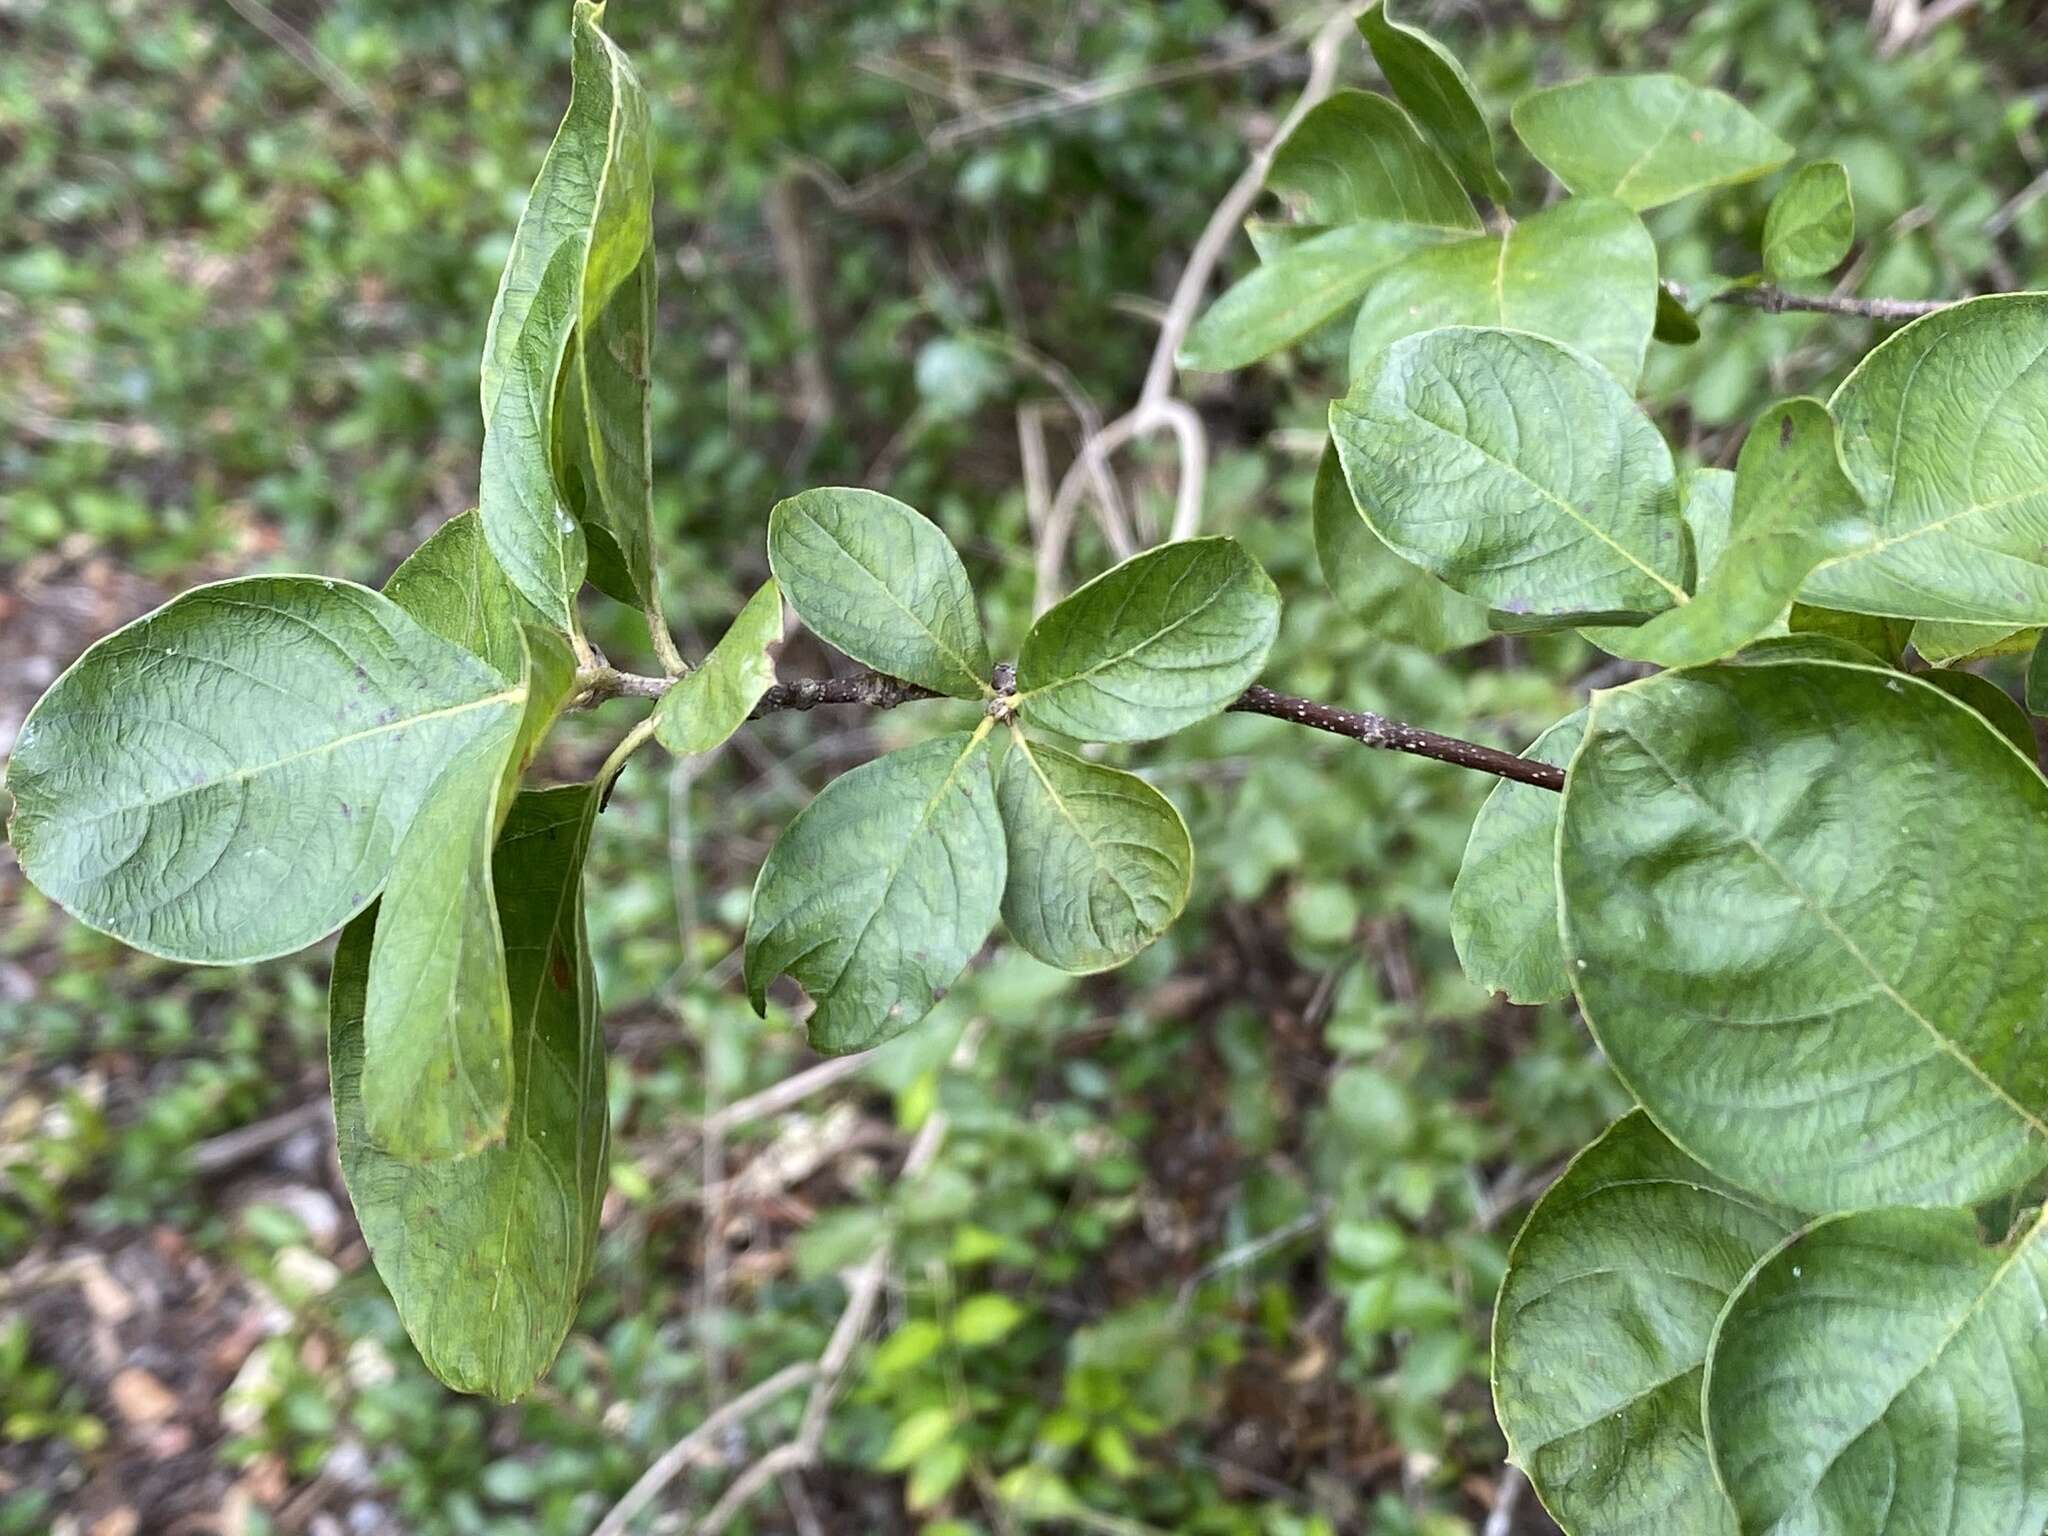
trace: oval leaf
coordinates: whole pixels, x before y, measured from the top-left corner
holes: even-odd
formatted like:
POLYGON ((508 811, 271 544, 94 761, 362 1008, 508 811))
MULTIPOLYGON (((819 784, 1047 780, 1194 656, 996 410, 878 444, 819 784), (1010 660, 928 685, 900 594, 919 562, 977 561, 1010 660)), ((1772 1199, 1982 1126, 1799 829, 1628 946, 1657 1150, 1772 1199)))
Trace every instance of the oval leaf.
POLYGON ((1720 1181, 1672 1145, 1640 1110, 1623 1117, 1579 1156, 1537 1204, 1514 1242, 1494 1317, 1492 1391, 1512 1460, 1526 1471, 1545 1505, 1574 1536, 1621 1536, 1659 1529, 1690 1536, 1736 1536, 1734 1512, 1714 1482, 1701 1415, 1701 1381, 1713 1328, 1726 1298, 1793 1226, 1793 1218, 1720 1181))
POLYGON ((587 310, 595 317, 633 271, 647 243, 651 214, 645 99, 626 58, 600 28, 604 5, 577 0, 572 20, 572 91, 570 104, 516 227, 489 322, 481 373, 484 432, 479 509, 489 545, 510 580, 557 629, 573 630, 573 604, 584 577, 588 555, 581 527, 560 500, 551 464, 557 381, 572 334, 587 310))
POLYGON ((429 632, 383 596, 347 582, 287 576, 248 578, 195 589, 96 644, 51 687, 22 724, 6 780, 16 800, 9 833, 26 877, 79 920, 149 953, 195 963, 244 963, 293 952, 324 937, 366 906, 384 883, 403 835, 449 762, 520 715, 526 692, 472 655, 429 632))
POLYGON ((1184 908, 1192 882, 1193 852, 1187 828, 1174 805, 1141 778, 1030 742, 1019 731, 998 780, 998 804, 1007 841, 1009 876, 1002 903, 1003 920, 1017 943, 1037 959, 1070 973, 1088 973, 1121 965, 1160 936, 1184 908))
POLYGON ((1025 719, 1086 741, 1140 741, 1165 736, 1223 710, 1257 677, 1278 630, 1280 606, 1277 590, 1255 560, 1232 539, 1215 537, 1169 544, 1142 553, 1083 585, 1036 620, 1024 643, 1017 666, 1016 710, 1025 719))
POLYGON ((807 627, 850 657, 888 675, 957 697, 974 698, 985 694, 992 666, 967 575, 953 546, 936 524, 898 500, 869 490, 820 487, 777 503, 769 516, 768 555, 777 583, 807 627))
POLYGON ((440 1380, 456 1389, 507 1401, 526 1393, 548 1367, 572 1323, 594 1256, 607 1165, 608 1135, 603 1042, 582 916, 581 869, 594 807, 590 785, 520 794, 512 807, 493 859, 497 908, 505 939, 516 1058, 514 1098, 503 1143, 459 1159, 414 1164, 387 1155, 366 1136, 361 1090, 365 1048, 363 1022, 376 913, 357 918, 336 951, 330 1002, 330 1063, 340 1164, 371 1255, 423 1360, 440 1380))
POLYGON ((782 639, 782 601, 778 584, 772 579, 755 592, 703 663, 680 679, 659 702, 654 715, 657 740, 671 753, 686 755, 707 752, 722 744, 742 725, 776 680, 770 652, 782 639))
POLYGON ((1765 270, 1770 277, 1781 282, 1819 276, 1837 267, 1847 254, 1855 234, 1854 211, 1847 170, 1840 162, 1830 160, 1803 165, 1774 197, 1766 216, 1762 248, 1765 270))
POLYGON ((1438 246, 1412 254, 1380 274, 1367 291, 1354 324, 1349 363, 1355 380, 1385 348, 1405 337, 1449 325, 1497 326, 1531 332, 1585 351, 1631 390, 1639 379, 1656 317, 1658 261, 1655 246, 1639 218, 1625 206, 1608 199, 1575 197, 1520 222, 1504 233, 1438 246))
POLYGON ((1356 299, 1380 275, 1405 256, 1438 237, 1416 226, 1370 220, 1325 231, 1277 250, 1221 296, 1191 327, 1176 359, 1183 368, 1222 372, 1244 366, 1301 339, 1356 299))
POLYGON ((1962 1210, 1876 1210, 1828 1218, 1790 1240, 1758 1268, 1729 1303, 1715 1334, 1704 1392, 1714 1467, 1745 1533, 1774 1536, 1827 1532, 1944 1536, 2038 1532, 2048 1519, 2048 1358, 2039 1343, 2048 1305, 2048 1237, 2038 1222, 2005 1251, 1981 1247, 1971 1215, 1962 1210))
POLYGON ((1448 328, 1405 339, 1382 353, 1330 412, 1332 432, 1352 496, 1375 532, 1396 551, 1457 589, 1509 614, 1569 620, 1658 611, 1685 601, 1691 570, 1671 455, 1661 436, 1612 377, 1583 355, 1533 335, 1505 330, 1448 328))
MULTIPOLYGON (((1474 822, 1450 899, 1451 936, 1464 971, 1473 983, 1524 1005, 1560 1000, 1572 992, 1559 941, 1554 853, 1561 797, 1552 791, 1502 780, 1493 788, 1474 822)), ((1586 728, 1583 708, 1562 719, 1537 738, 1521 755, 1560 767, 1568 764, 1586 728)))
POLYGON ((1612 196, 1641 212, 1703 189, 1747 181, 1774 171, 1791 157, 1792 149, 1730 96, 1669 73, 1593 77, 1540 89, 1521 98, 1510 111, 1513 127, 1530 151, 1574 194, 1612 196))
POLYGON ((1357 24, 1393 93, 1466 181, 1494 202, 1505 204, 1511 192, 1497 167, 1493 138, 1467 75, 1454 56, 1427 32, 1392 19, 1383 0, 1363 13, 1357 24))
POLYGON ((834 779, 787 827, 764 862, 755 886, 744 954, 745 981, 756 1012, 764 1010, 766 985, 777 973, 789 974, 815 1001, 807 1028, 813 1048, 831 1055, 867 1049, 911 1028, 935 1006, 994 927, 1004 887, 1007 857, 984 745, 986 731, 948 735, 889 754, 834 779))
POLYGON ((1312 494, 1313 537, 1323 578, 1342 606, 1377 635, 1438 654, 1478 643, 1491 635, 1485 605, 1454 591, 1428 572, 1395 554, 1365 523, 1349 493, 1333 445, 1326 445, 1318 466, 1312 494))
MULTIPOLYGON (((579 322, 558 380, 551 461, 558 490, 583 528, 588 545, 588 576, 592 584, 619 602, 644 610, 656 608, 656 573, 652 546, 651 351, 657 263, 650 243, 632 271, 602 306, 579 322)), ((586 283, 586 307, 593 291, 586 283)))
POLYGON ((1297 203, 1299 217, 1310 222, 1340 226, 1367 218, 1436 227, 1449 232, 1476 232, 1483 228, 1470 200, 1445 161, 1423 138, 1405 112, 1386 97, 1358 90, 1339 90, 1312 108, 1274 152, 1265 188, 1297 203))
POLYGON ((1802 588, 1802 599, 1816 606, 1904 618, 2035 626, 2048 622, 2048 457, 2042 453, 2042 424, 2048 415, 2048 294, 1995 296, 1967 301, 1913 322, 1870 353, 1836 392, 1829 405, 1840 425, 1847 473, 1870 505, 1878 537, 1869 547, 1821 566, 1802 588))
POLYGON ((2048 1018, 2048 954, 2032 938, 2048 921, 2048 895, 2031 873, 2048 865, 2048 783, 2003 737, 1942 691, 1883 667, 1760 658, 1758 664, 1669 673, 1594 697, 1585 739, 1570 768, 1557 845, 1565 952, 1584 1015, 1617 1071, 1674 1140, 1723 1176, 1801 1210, 1829 1210, 1864 1204, 1981 1200, 2016 1186, 2048 1163, 2048 1060, 2030 1046, 2048 1018))

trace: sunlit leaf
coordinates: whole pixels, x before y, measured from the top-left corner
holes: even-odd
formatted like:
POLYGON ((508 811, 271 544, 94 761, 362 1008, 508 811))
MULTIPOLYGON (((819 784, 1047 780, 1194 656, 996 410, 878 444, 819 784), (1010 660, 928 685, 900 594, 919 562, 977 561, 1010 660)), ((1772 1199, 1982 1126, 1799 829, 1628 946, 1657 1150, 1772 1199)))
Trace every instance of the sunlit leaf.
POLYGON ((1714 564, 1704 571, 1690 600, 1634 629, 1605 629, 1597 641, 1613 654, 1679 668, 1729 655, 1762 634, 1783 615, 1808 575, 1822 561, 1861 546, 1872 537, 1860 495, 1842 471, 1834 422, 1820 401, 1802 398, 1783 402, 1766 411, 1747 435, 1739 457, 1728 537, 1714 564))

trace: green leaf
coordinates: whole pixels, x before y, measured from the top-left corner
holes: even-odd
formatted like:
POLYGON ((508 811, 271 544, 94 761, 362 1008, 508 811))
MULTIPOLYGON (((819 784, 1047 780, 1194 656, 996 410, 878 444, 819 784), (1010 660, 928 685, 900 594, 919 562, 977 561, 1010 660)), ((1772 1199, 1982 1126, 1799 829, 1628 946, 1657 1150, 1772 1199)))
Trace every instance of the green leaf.
POLYGON ((780 588, 807 627, 848 656, 886 674, 956 697, 977 698, 987 693, 992 666, 968 578, 956 551, 938 526, 902 502, 870 490, 820 487, 779 502, 770 513, 768 539, 769 562, 780 588))
POLYGON ((1368 290, 1354 324, 1349 363, 1354 382, 1370 368, 1381 351, 1405 337, 1449 325, 1495 326, 1528 331, 1577 348, 1595 359, 1631 391, 1639 379, 1656 314, 1658 289, 1656 248, 1640 219, 1623 205, 1603 198, 1568 199, 1505 232, 1419 251, 1385 271, 1368 290))
POLYGON ((1932 667, 1949 667, 2000 656, 2025 654, 2033 650, 2041 630, 2037 628, 2007 625, 1985 625, 1927 620, 1911 625, 1910 642, 1913 649, 1932 667))
POLYGON ((1191 327, 1176 359, 1181 367, 1204 371, 1225 371, 1245 366, 1306 336, 1359 297, 1377 277, 1406 255, 1440 237, 1418 226, 1371 220, 1337 227, 1272 253, 1216 300, 1191 327))
POLYGON ((897 1423, 876 1464, 878 1471, 902 1471, 938 1447, 950 1437, 954 1426, 951 1410, 942 1405, 933 1405, 915 1411, 897 1423))
POLYGON ((1366 521, 1391 548, 1459 590, 1511 615, 1584 622, 1657 611, 1685 601, 1692 571, 1670 450, 1621 385, 1585 355, 1525 332, 1451 327, 1410 337, 1383 351, 1330 411, 1332 432, 1349 488, 1366 521))
POLYGON ((1494 1318, 1493 1385, 1496 1410, 1515 1463, 1524 1469, 1545 1505, 1574 1536, 1613 1536, 1661 1529, 1689 1536, 1736 1536, 1734 1513, 1713 1480, 1699 1397, 1710 1339, 1720 1308, 1754 1264, 1790 1231, 1793 1218, 1719 1181, 1671 1144, 1639 1109, 1622 1118, 1578 1157, 1532 1210, 1511 1251, 1494 1318))
POLYGON ((1891 665, 1899 664, 1909 643, 1913 626, 1905 621, 1837 611, 1796 602, 1786 615, 1789 633, 1826 635, 1848 643, 1891 665))
POLYGON ((2041 453, 2042 423, 2048 416, 2048 372, 2038 361, 2048 349, 2048 295, 2000 295, 1966 301, 1911 323, 1872 351, 1838 389, 1829 406, 1841 427, 1845 468, 1871 506, 1879 538, 1870 548, 1821 566, 1801 591, 1807 604, 1879 615, 2030 627, 2048 622, 2048 459, 2041 453))
POLYGON ((1636 628, 1602 630, 1597 642, 1615 655, 1683 668, 1730 654, 1764 633, 1784 614, 1804 580, 1821 561, 1866 543, 1871 536, 1859 493, 1842 471, 1834 422, 1820 401, 1801 397, 1772 406, 1748 433, 1739 456, 1728 539, 1714 566, 1708 568, 1690 600, 1636 628))
POLYGON ((950 1318, 950 1332, 955 1342, 965 1348, 983 1347, 1000 1341, 1016 1329, 1026 1318, 1026 1311, 1013 1299, 1000 1293, 988 1292, 965 1298, 950 1318))
POLYGON ((330 1062, 341 1167, 372 1257, 425 1364, 448 1386, 506 1401, 525 1393, 548 1367, 570 1327, 594 1257, 608 1154, 603 1040, 582 914, 581 869, 594 809, 591 785, 522 793, 511 809, 494 861, 495 892, 504 937, 514 1029, 514 1099, 503 1142, 468 1157, 420 1164, 395 1159, 373 1145, 363 1124, 364 1015, 375 912, 353 922, 337 950, 330 999, 330 1062))
POLYGON ((2030 874, 2048 859, 2048 783, 2008 741, 1940 689, 1881 666, 1759 658, 1747 665, 1668 673, 1593 697, 1587 734, 1570 768, 1557 844, 1564 945, 1583 1014, 1619 1075, 1673 1139, 1722 1176, 1786 1204, 1813 1211, 1892 1202, 1978 1201, 2012 1188, 2048 1164, 2048 1074, 2031 1044, 2048 1012, 2048 955, 2029 937, 2048 922, 2048 896, 2030 874))
POLYGON ((579 324, 559 376, 551 463, 559 491, 583 528, 589 548, 588 579, 615 600, 647 612, 658 607, 652 541, 652 492, 650 420, 650 350, 656 286, 656 260, 650 243, 632 271, 600 309, 579 324))
POLYGON ((2029 661, 2024 686, 2024 697, 2027 710, 2035 716, 2048 715, 2048 645, 2037 642, 2029 661))
MULTIPOLYGON (((1474 822, 1450 899, 1451 934, 1462 966, 1472 983, 1523 1005, 1560 1000, 1572 992, 1558 936, 1554 849, 1561 797, 1553 791, 1504 781, 1493 788, 1474 822)), ((1567 765, 1586 727, 1583 708, 1562 719, 1537 738, 1521 755, 1560 767, 1567 765)))
POLYGON ((1701 329, 1696 317, 1667 287, 1660 283, 1656 293, 1653 336, 1656 340, 1675 345, 1692 345, 1700 339, 1701 329))
POLYGON ((770 650, 782 639, 782 603, 779 585, 772 579, 757 590, 704 661, 678 681, 661 700, 654 713, 656 739, 671 753, 686 755, 707 752, 722 744, 742 725, 776 680, 770 650))
POLYGON ((1005 845, 988 766, 983 730, 951 734, 889 754, 835 778, 788 826, 769 854, 755 885, 743 960, 747 990, 757 1012, 764 1011, 766 984, 780 972, 793 977, 816 1003, 808 1022, 810 1044, 822 1053, 841 1054, 873 1047, 915 1025, 935 1006, 985 940, 997 919, 1006 875, 1005 845))
POLYGON ((521 721, 514 714, 464 747, 447 764, 400 842, 383 896, 370 955, 363 1023, 365 1062, 360 1088, 366 1135, 394 1157, 415 1161, 463 1156, 503 1137, 514 1094, 513 1032, 503 943, 492 885, 492 849, 499 822, 499 801, 521 721))
POLYGON ((1692 537, 1696 573, 1711 572, 1719 563, 1732 535, 1737 479, 1736 471, 1700 466, 1682 477, 1682 516, 1692 537))
POLYGON ((517 680, 526 661, 521 642, 522 626, 544 622, 541 613, 513 587, 489 551, 478 514, 473 508, 449 519, 400 564, 383 586, 384 595, 433 633, 483 659, 508 681, 517 680))
POLYGON ((559 632, 544 628, 540 614, 510 583, 489 552, 477 513, 473 509, 449 520, 410 555, 385 583, 384 594, 431 632, 481 657, 510 682, 526 676, 526 704, 499 798, 500 817, 510 808, 518 782, 576 688, 576 656, 559 632))
POLYGON ((1255 560, 1231 538, 1211 537, 1164 545, 1137 555, 1083 585, 1040 617, 1027 635, 1018 660, 1016 708, 1023 719, 1080 739, 1104 742, 1142 741, 1165 736, 1221 711, 1258 676, 1278 630, 1280 602, 1276 588, 1255 560))
POLYGON ((1990 726, 2009 741, 2029 762, 2036 759, 2038 749, 2032 725, 2025 711, 2004 689, 1987 677, 1968 672, 1932 671, 1921 675, 1924 681, 1946 693, 1974 711, 1990 726))
POLYGON ((1368 219, 1435 227, 1450 232, 1477 232, 1484 226, 1453 172, 1397 104, 1380 95, 1356 90, 1339 90, 1312 108, 1274 152, 1265 188, 1296 204, 1297 217, 1309 222, 1338 226, 1368 219))
POLYGON ((1793 1238, 1757 1268, 1729 1303, 1715 1334, 1705 1388, 1705 1412, 1714 1465, 1743 1532, 1771 1536, 1811 1532, 2033 1533, 2048 1523, 2048 1462, 2038 1450, 2048 1432, 2048 1359, 2039 1347, 2048 1283, 2048 1236, 2038 1222, 2005 1250, 1983 1248, 1970 1212, 1959 1210, 1876 1210, 1829 1217, 1793 1238))
POLYGON ((1467 75, 1454 56, 1424 30, 1393 20, 1383 2, 1367 10, 1357 25, 1394 94, 1465 180, 1494 202, 1505 205, 1511 193, 1497 166, 1492 136, 1467 75))
POLYGON ((1027 741, 1020 731, 998 777, 997 798, 1008 847, 1009 876, 1002 903, 1003 919, 1015 941, 1037 959, 1071 973, 1088 973, 1121 965, 1160 936, 1182 911, 1192 885, 1193 850, 1187 829, 1174 804, 1138 777, 1027 741))
POLYGON ((481 375, 484 438, 479 511, 490 548, 514 585, 560 630, 574 630, 574 598, 582 583, 588 558, 582 528, 561 501, 551 462, 558 374, 578 322, 597 319, 638 264, 649 240, 652 183, 647 160, 647 103, 625 57, 600 28, 604 5, 577 0, 572 21, 572 92, 568 111, 546 157, 515 231, 488 326, 481 375))
POLYGON ((96 644, 49 688, 22 725, 7 774, 15 802, 9 833, 24 874, 80 921, 157 956, 197 963, 242 964, 293 952, 328 934, 370 903, 387 877, 400 841, 449 761, 519 717, 526 693, 471 654, 435 636, 378 593, 346 582, 290 576, 248 578, 195 589, 96 644))
POLYGON ((1347 489, 1334 446, 1326 445, 1318 466, 1312 494, 1313 537, 1324 580, 1341 605, 1375 634, 1435 653, 1457 650, 1490 637, 1486 606, 1455 591, 1424 570, 1397 555, 1366 525, 1347 489))
POLYGON ((1797 170, 1773 199, 1766 217, 1762 248, 1765 271, 1773 280, 1783 282, 1819 276, 1837 267, 1849 251, 1855 232, 1854 212, 1847 169, 1839 162, 1830 160, 1806 164, 1797 170))
POLYGON ((1596 76, 1536 90, 1517 101, 1511 111, 1512 126, 1529 150, 1574 194, 1612 196, 1641 212, 1700 190, 1747 181, 1776 169, 1790 158, 1793 150, 1729 95, 1670 74, 1596 76))

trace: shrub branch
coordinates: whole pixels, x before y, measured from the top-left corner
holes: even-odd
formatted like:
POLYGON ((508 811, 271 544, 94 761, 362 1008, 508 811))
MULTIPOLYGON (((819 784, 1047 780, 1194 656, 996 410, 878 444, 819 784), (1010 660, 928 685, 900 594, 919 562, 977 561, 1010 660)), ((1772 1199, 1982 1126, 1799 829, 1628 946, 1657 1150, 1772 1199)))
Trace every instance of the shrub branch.
MULTIPOLYGON (((1228 711, 1265 716, 1341 736, 1367 746, 1419 756, 1541 788, 1562 791, 1565 776, 1559 768, 1495 748, 1430 731, 1374 713, 1324 704, 1253 684, 1227 707, 1228 711)), ((823 705, 849 705, 886 710, 905 703, 944 697, 924 687, 871 671, 835 678, 795 680, 773 686, 751 713, 755 719, 784 711, 807 711, 823 705)), ((587 708, 618 698, 659 699, 675 679, 640 676, 601 666, 582 673, 576 707, 587 708)))

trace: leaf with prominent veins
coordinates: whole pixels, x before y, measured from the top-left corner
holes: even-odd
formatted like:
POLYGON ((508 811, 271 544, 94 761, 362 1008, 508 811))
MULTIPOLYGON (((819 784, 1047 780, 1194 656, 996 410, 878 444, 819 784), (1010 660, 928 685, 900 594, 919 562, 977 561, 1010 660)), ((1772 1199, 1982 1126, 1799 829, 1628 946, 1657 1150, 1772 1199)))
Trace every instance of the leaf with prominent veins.
POLYGON ((2048 294, 2012 294, 1962 301, 1905 327, 1870 353, 1835 392, 1829 407, 1840 424, 1846 472, 1870 505, 1876 539, 1819 567, 1800 590, 1803 602, 1822 607, 1910 619, 2031 627, 2048 623, 2048 338, 2048 294))
POLYGON ((1713 1329, 1726 1298, 1742 1284, 1750 1267, 1793 1229, 1797 1218, 1723 1182, 1684 1154, 1636 1109, 1578 1156, 1534 1208, 1514 1241, 1495 1310, 1492 1377, 1495 1406, 1514 1463, 1524 1469, 1545 1505, 1574 1536, 1636 1536, 1661 1529, 1683 1536, 1736 1536, 1735 1514, 1713 1479, 1701 1409, 1701 1384, 1713 1329))
POLYGON ((1782 650, 1732 665, 1668 673, 1593 697, 1586 736, 1569 769, 1557 845, 1564 950, 1583 1013, 1615 1069, 1674 1140, 1723 1177, 1805 1211, 1889 1203, 1977 1202, 2015 1188, 2048 1165, 2048 1058, 2034 1046, 2048 1020, 2048 898, 2035 874, 2048 866, 2048 787, 2035 765, 1977 713, 1939 689, 1885 667, 1797 658, 1782 650))
POLYGON ((769 562, 782 591, 808 628, 849 656, 881 672, 957 698, 977 698, 987 693, 992 665, 966 572, 953 546, 936 524, 898 500, 869 490, 837 487, 808 490, 777 504, 770 513, 768 539, 769 562))
POLYGON ((936 1005, 995 926, 1004 887, 1007 856, 987 760, 987 720, 973 733, 955 733, 894 752, 838 776, 788 825, 765 861, 755 884, 744 954, 744 982, 757 1013, 765 1010, 767 984, 778 973, 788 973, 816 1003, 807 1025, 812 1047, 832 1055, 870 1048, 913 1026, 936 1005))
POLYGON ((1008 846, 1008 879, 1002 902, 1003 919, 1013 938, 1032 956, 1068 972, 1087 973, 1121 965, 1159 937, 1184 908, 1192 881, 1193 851, 1186 825, 1172 803, 1139 777, 1031 742, 1018 730, 998 780, 997 799, 1008 846))
POLYGON ((1703 1393, 1713 1465, 1746 1536, 2036 1536, 2048 1522, 2048 1354, 2040 1347, 2048 1315, 2048 1233, 2038 1218, 2003 1250, 1982 1246, 1974 1217, 1966 1210, 1888 1209, 1829 1216, 1793 1237, 1756 1268, 1726 1306, 1715 1332, 1703 1393))
POLYGON ((1164 736, 1221 711, 1256 678, 1277 633, 1281 601, 1270 578, 1233 539, 1212 537, 1163 545, 1134 557, 1085 584, 1040 617, 1027 636, 1018 659, 1016 709, 1024 719, 1087 741, 1139 741, 1164 736))
POLYGON ((96 644, 48 690, 23 724, 7 774, 16 803, 9 831, 25 875, 80 920, 150 953, 198 963, 243 963, 290 953, 322 938, 365 907, 385 883, 402 839, 449 762, 519 719, 527 690, 420 625, 384 596, 347 582, 291 576, 246 578, 193 590, 96 644))
POLYGON ((1525 621, 1570 623, 1657 612, 1686 602, 1693 571, 1671 454, 1665 442, 1620 384, 1584 354, 1526 332, 1452 326, 1403 339, 1381 353, 1330 411, 1331 430, 1352 496, 1373 530, 1397 553, 1492 608, 1525 621))
POLYGON ((337 1142, 344 1178, 373 1260, 423 1361, 449 1387, 506 1401, 524 1395, 548 1367, 572 1323, 594 1256, 609 1153, 604 1048, 582 910, 581 873, 596 801, 593 785, 521 793, 513 804, 493 860, 497 918, 504 936, 514 1060, 513 1097, 502 1141, 467 1157, 416 1163, 389 1156, 366 1133, 361 1085, 365 1064, 364 1012, 373 944, 385 915, 366 913, 349 927, 336 953, 331 993, 329 1047, 337 1142))

